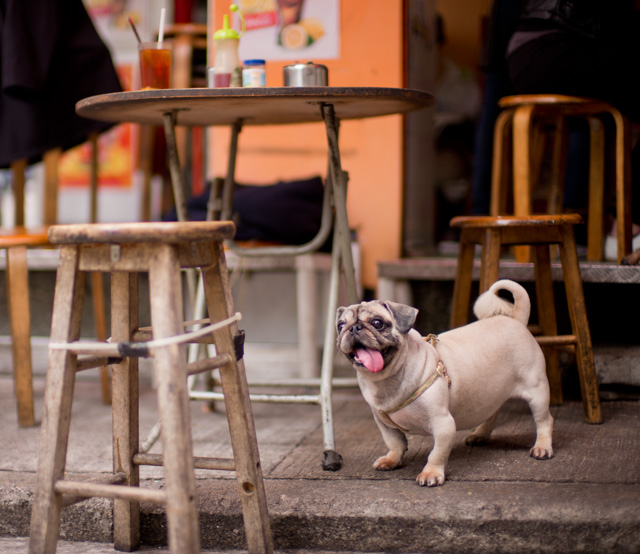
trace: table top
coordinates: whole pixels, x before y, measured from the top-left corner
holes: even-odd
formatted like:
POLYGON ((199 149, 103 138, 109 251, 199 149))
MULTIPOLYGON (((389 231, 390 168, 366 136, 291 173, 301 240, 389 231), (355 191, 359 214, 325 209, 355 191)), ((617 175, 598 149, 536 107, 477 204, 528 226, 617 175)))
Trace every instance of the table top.
POLYGON ((322 121, 321 105, 332 104, 337 118, 341 120, 354 119, 405 113, 432 105, 435 101, 432 95, 423 91, 398 88, 366 87, 267 87, 263 88, 200 88, 149 90, 113 93, 84 98, 76 104, 76 112, 83 117, 112 122, 126 122, 157 125, 162 125, 162 114, 175 112, 177 125, 196 126, 229 125, 242 119, 243 125, 263 125, 317 122, 322 121))

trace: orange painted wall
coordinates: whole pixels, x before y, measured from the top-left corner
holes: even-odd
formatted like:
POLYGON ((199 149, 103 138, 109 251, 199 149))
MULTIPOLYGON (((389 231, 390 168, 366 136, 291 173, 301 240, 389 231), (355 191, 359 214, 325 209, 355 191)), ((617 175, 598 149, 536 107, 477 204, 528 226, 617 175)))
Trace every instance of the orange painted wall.
MULTIPOLYGON (((349 172, 348 210, 351 227, 357 230, 362 251, 363 285, 374 290, 376 286, 376 261, 399 257, 401 246, 402 189, 402 118, 397 115, 363 120, 342 122, 340 132, 340 143, 343 169, 349 172)), ((330 86, 366 86, 403 87, 403 23, 402 0, 340 0, 341 54, 339 60, 312 60, 328 66, 330 86)), ((262 184, 282 179, 301 178, 318 174, 326 176, 327 158, 326 137, 322 123, 295 126, 244 128, 240 134, 236 177, 239 182, 262 184)), ((225 175, 229 130, 215 128, 211 133, 210 145, 211 175, 220 176, 225 175)), ((267 86, 282 86, 282 67, 296 60, 285 62, 267 62, 267 86)), ((226 0, 217 0, 213 11, 215 28, 219 28, 229 4, 226 0)))

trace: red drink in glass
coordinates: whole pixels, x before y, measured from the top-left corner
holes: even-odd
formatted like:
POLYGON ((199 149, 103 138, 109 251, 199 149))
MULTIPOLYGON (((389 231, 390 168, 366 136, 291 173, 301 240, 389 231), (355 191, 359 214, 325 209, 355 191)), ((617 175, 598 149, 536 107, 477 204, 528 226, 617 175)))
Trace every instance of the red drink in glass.
POLYGON ((171 82, 171 63, 172 55, 170 43, 164 42, 152 42, 150 43, 139 43, 139 50, 140 69, 141 83, 141 89, 165 89, 170 88, 171 82))

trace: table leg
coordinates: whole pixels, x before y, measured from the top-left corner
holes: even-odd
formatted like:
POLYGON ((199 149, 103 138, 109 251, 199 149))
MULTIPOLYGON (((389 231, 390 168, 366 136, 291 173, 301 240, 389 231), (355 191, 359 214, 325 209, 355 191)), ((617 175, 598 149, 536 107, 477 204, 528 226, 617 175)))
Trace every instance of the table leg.
MULTIPOLYGON (((163 122, 172 187, 176 208, 177 220, 183 222, 188 220, 188 215, 185 191, 177 148, 177 143, 175 133, 175 112, 163 113, 163 122)), ((196 273, 192 270, 187 270, 187 286, 189 298, 189 310, 193 308, 196 295, 196 273)))
POLYGON ((222 193, 222 205, 221 220, 231 220, 233 212, 233 193, 235 182, 235 173, 238 144, 238 137, 242 127, 242 121, 238 120, 232 125, 231 130, 232 130, 228 156, 227 172, 222 193))
MULTIPOLYGON (((330 161, 330 180, 333 191, 335 202, 336 218, 334 230, 340 240, 338 245, 334 240, 334 248, 338 247, 340 251, 340 258, 344 272, 348 299, 349 303, 356 303, 358 299, 355 271, 351 248, 351 243, 346 202, 347 197, 346 174, 342 169, 338 141, 338 127, 339 123, 335 116, 333 105, 327 103, 321 107, 326 128, 330 161)), ((330 314, 332 320, 334 314, 330 314)))
POLYGON ((174 113, 168 112, 163 115, 163 122, 170 173, 178 221, 188 221, 188 214, 186 202, 185 190, 177 148, 177 143, 175 134, 174 113))
POLYGON ((332 254, 332 261, 330 273, 329 295, 327 308, 328 312, 325 326, 320 385, 320 400, 323 430, 323 437, 324 445, 322 466, 324 470, 333 471, 340 470, 342 463, 342 458, 335 450, 335 441, 332 410, 332 391, 335 350, 335 328, 334 324, 338 301, 340 258, 339 239, 337 233, 334 232, 332 254))

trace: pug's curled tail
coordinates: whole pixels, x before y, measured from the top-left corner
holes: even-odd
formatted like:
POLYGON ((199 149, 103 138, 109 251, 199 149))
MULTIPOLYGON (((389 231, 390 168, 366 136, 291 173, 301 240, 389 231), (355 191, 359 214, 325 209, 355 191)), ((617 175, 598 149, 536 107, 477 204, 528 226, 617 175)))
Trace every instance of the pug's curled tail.
POLYGON ((473 310, 478 320, 497 315, 506 315, 518 321, 522 324, 526 326, 529 320, 531 306, 529 296, 525 289, 520 285, 512 280, 498 280, 484 293, 477 298, 473 310), (499 290, 508 290, 513 295, 514 304, 498 296, 499 290))

